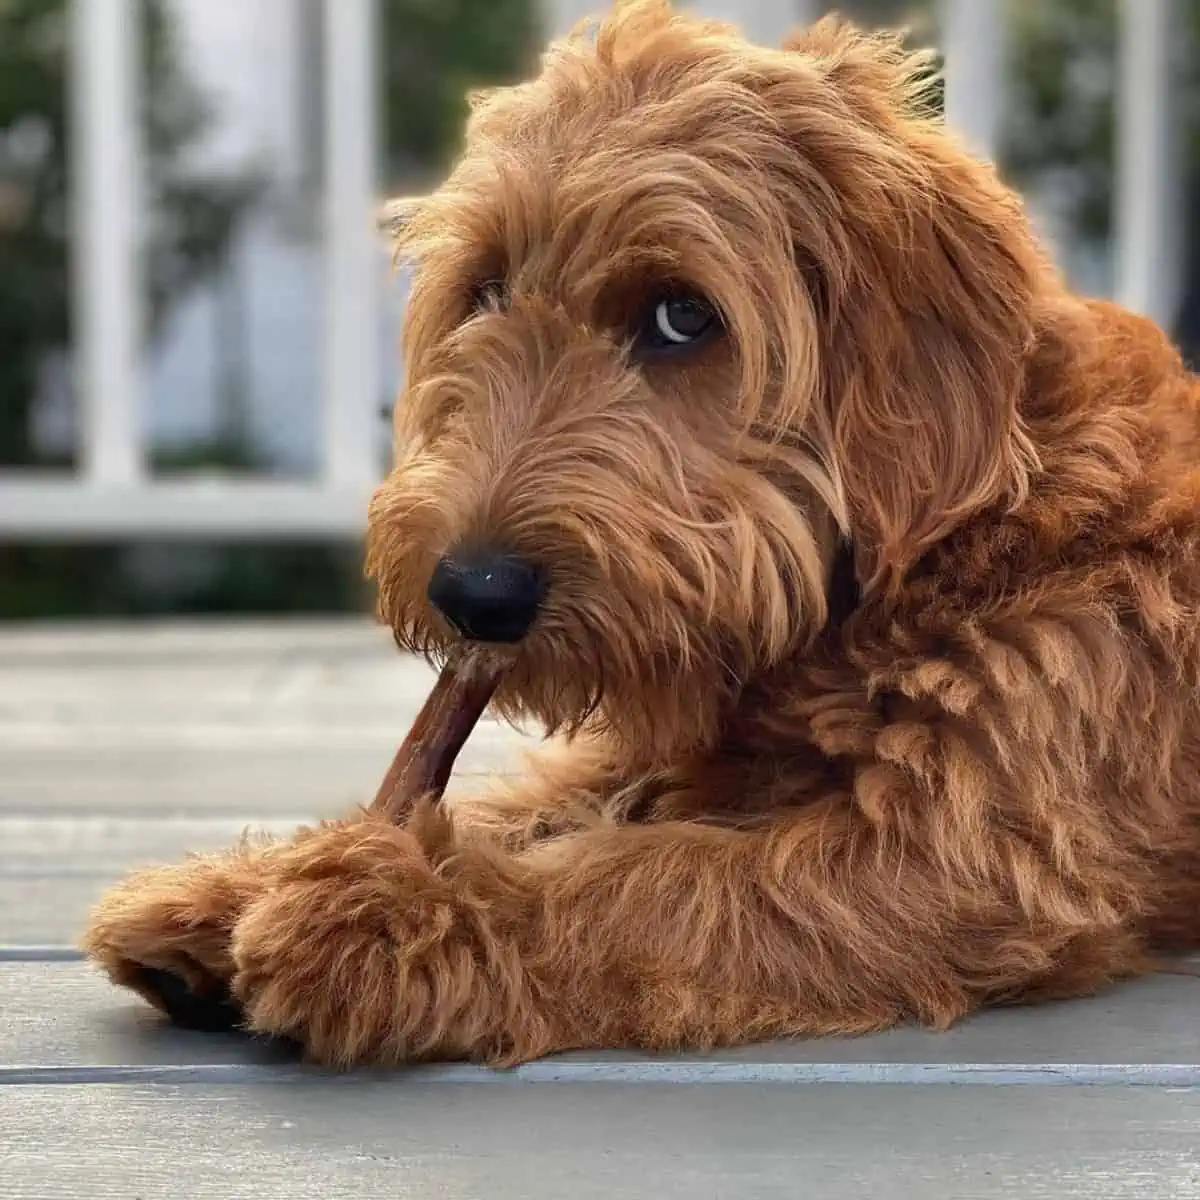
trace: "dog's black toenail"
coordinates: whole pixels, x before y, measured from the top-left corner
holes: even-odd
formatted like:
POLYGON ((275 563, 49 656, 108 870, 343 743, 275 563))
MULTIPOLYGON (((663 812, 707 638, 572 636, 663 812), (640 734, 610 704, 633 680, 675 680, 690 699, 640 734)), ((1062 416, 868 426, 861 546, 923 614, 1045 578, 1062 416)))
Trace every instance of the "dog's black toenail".
POLYGON ((159 998, 170 1019, 182 1028, 204 1032, 231 1032, 239 1029, 243 1023, 243 1012, 232 998, 226 985, 215 981, 209 991, 202 995, 193 991, 183 979, 174 974, 157 968, 140 967, 137 972, 139 985, 159 998))

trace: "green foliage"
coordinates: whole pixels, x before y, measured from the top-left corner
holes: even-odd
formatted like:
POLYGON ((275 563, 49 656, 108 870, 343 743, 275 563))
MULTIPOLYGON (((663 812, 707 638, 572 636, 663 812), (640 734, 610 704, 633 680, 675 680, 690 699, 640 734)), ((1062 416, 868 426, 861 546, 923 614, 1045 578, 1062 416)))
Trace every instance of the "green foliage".
MULTIPOLYGON (((1118 79, 1118 0, 1010 0, 1012 17, 1012 102, 1003 152, 1005 163, 1017 181, 1031 180, 1043 171, 1070 167, 1076 189, 1071 213, 1081 235, 1100 240, 1110 235, 1114 172, 1115 102, 1118 79)), ((1179 7, 1181 21, 1174 72, 1179 84, 1176 94, 1183 123, 1183 145, 1192 172, 1200 167, 1200 68, 1195 51, 1200 45, 1200 0, 1181 0, 1179 7)))
POLYGON ((61 151, 65 122, 65 98, 61 69, 62 47, 61 17, 36 0, 0 0, 0 347, 0 464, 27 461, 29 454, 27 413, 40 355, 47 348, 64 343, 67 332, 67 296, 63 248, 66 219, 63 200, 64 169, 61 151))
POLYGON ((361 577, 361 551, 358 546, 292 542, 272 542, 229 545, 158 543, 129 547, 111 543, 70 547, 54 545, 0 546, 0 617, 6 620, 113 618, 171 614, 204 615, 226 613, 286 614, 366 611, 370 597, 361 577))
MULTIPOLYGON (((38 463, 30 435, 30 414, 41 364, 70 341, 67 185, 69 145, 67 0, 0 0, 0 466, 38 463)), ((131 614, 153 611, 303 611, 360 608, 365 601, 357 548, 337 545, 17 546, 0 544, 0 617, 131 614)), ((536 0, 381 0, 387 167, 392 176, 440 172, 455 151, 470 88, 509 81, 528 69, 539 41, 536 0)), ((259 182, 251 173, 222 179, 193 173, 187 152, 208 129, 211 113, 181 64, 165 0, 140 0, 143 76, 141 117, 149 214, 142 250, 151 339, 187 291, 222 265, 240 220, 255 199, 259 182)), ((155 469, 171 471, 201 462, 233 469, 250 466, 247 446, 218 445, 195 447, 185 458, 156 456, 155 469)))
MULTIPOLYGON (((28 419, 40 364, 69 341, 67 165, 69 159, 66 0, 0 0, 0 466, 34 461, 28 419)), ((357 546, 295 545, 80 547, 0 545, 0 616, 132 614, 167 611, 329 611, 363 606, 357 546), (184 564, 204 564, 204 570, 182 572, 184 564)), ((1085 237, 1107 237, 1112 203, 1117 0, 1010 0, 1012 104, 1000 158, 1018 184, 1067 166, 1075 180, 1074 219, 1085 237)), ((469 91, 518 78, 531 68, 542 38, 538 0, 380 0, 386 166, 390 184, 442 172, 458 148, 469 91)), ((143 246, 152 338, 175 303, 223 262, 240 218, 254 201, 258 181, 251 175, 220 180, 191 173, 186 152, 208 128, 205 101, 181 67, 165 0, 141 0, 145 70, 142 114, 152 220, 143 246)), ((1179 59, 1189 161, 1200 184, 1200 0, 1179 0, 1185 28, 1179 59)), ((929 0, 844 0, 837 8, 866 24, 910 27, 914 46, 937 43, 936 6, 929 0)), ((235 468, 247 466, 247 448, 217 444, 155 465, 167 471, 200 461, 235 468)))
POLYGON ((468 94, 474 89, 514 81, 531 71, 543 36, 538 20, 539 4, 533 0, 384 0, 381 15, 389 171, 396 176, 418 169, 440 171, 459 147, 462 127, 468 112, 468 94))
MULTIPOLYGON (((68 174, 72 128, 68 102, 69 9, 64 0, 0 0, 0 345, 0 464, 29 463, 35 459, 28 428, 38 369, 49 354, 67 345, 70 324, 68 174)), ((146 154, 147 199, 155 215, 143 249, 152 335, 171 303, 220 262, 239 215, 253 194, 255 181, 250 176, 219 182, 192 177, 184 166, 183 154, 206 129, 208 115, 200 98, 179 67, 172 30, 160 0, 140 4, 145 71, 141 116, 146 154)))

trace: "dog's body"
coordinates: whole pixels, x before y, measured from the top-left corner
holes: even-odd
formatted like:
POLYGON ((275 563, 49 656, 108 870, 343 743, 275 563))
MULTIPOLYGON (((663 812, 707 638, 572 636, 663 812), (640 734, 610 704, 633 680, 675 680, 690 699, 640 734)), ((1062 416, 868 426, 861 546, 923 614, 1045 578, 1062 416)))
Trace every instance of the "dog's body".
POLYGON ((294 1037, 318 1060, 340 1064, 463 1056, 502 1064, 569 1047, 676 1047, 882 1028, 910 1018, 942 1027, 985 1004, 1081 995, 1200 938, 1200 386, 1156 327, 1110 305, 1072 297, 1035 245, 1016 197, 918 108, 923 67, 890 42, 826 21, 777 51, 753 49, 721 27, 674 18, 658 0, 636 0, 585 40, 559 45, 539 78, 479 103, 460 165, 437 196, 398 209, 399 236, 418 264, 406 338, 409 385, 398 410, 397 465, 372 508, 370 559, 385 615, 403 645, 437 656, 496 616, 426 592, 440 558, 521 564, 527 604, 497 708, 563 733, 519 785, 439 812, 423 805, 404 830, 365 815, 128 880, 97 908, 86 944, 114 977, 180 1018, 294 1037))

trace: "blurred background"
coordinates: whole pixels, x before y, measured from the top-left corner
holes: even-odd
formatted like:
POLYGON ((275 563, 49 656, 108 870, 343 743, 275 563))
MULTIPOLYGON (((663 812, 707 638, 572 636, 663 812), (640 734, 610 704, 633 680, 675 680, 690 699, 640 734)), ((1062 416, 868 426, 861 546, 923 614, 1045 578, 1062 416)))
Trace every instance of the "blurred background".
MULTIPOLYGON (((468 88, 513 80, 531 70, 542 42, 598 7, 583 0, 0 0, 0 620, 218 613, 335 613, 365 609, 360 538, 368 495, 389 461, 389 405, 403 374, 396 341, 407 283, 371 224, 380 197, 431 187, 455 154, 468 88)), ((1166 324, 1195 364, 1200 351, 1200 0, 787 0, 696 0, 692 7, 741 22, 754 39, 769 41, 832 6, 869 24, 909 25, 913 43, 937 45, 945 56, 947 117, 1027 193, 1036 219, 1075 285, 1092 294, 1113 296, 1166 324)))

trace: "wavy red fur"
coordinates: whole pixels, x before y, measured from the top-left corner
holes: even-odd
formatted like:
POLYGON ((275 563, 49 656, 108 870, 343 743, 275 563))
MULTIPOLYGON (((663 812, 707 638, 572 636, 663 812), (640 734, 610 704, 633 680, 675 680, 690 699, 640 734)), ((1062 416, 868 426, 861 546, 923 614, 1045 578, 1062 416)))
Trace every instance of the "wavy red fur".
POLYGON ((361 815, 221 858, 138 874, 109 894, 94 912, 85 944, 116 980, 169 1007, 141 968, 172 970, 196 989, 227 983, 252 1030, 295 1036, 315 1059, 339 1065, 459 1056, 503 1064, 570 1047, 701 1047, 773 1036, 860 1032, 913 1019, 943 1028, 984 1005, 1083 995, 1200 939, 1200 385, 1157 327, 1112 305, 1072 295, 1034 239, 1018 196, 920 108, 925 65, 891 39, 827 19, 776 50, 751 47, 728 28, 674 14, 658 0, 621 3, 595 33, 556 43, 533 80, 477 98, 460 162, 435 195, 392 207, 401 249, 417 267, 405 332, 407 385, 397 409, 397 464, 372 505, 369 557, 383 615, 404 645, 439 659, 454 641, 424 597, 431 567, 453 540, 498 539, 550 569, 546 606, 495 696, 501 715, 536 718, 560 734, 524 778, 438 812, 421 803, 404 829, 361 815), (632 316, 657 287, 683 281, 719 306, 726 331, 690 357, 638 362, 623 347, 632 316), (853 612, 833 614, 827 595, 839 548, 849 540, 861 593, 853 612), (511 303, 472 314, 471 295, 495 277, 508 281, 511 303))

